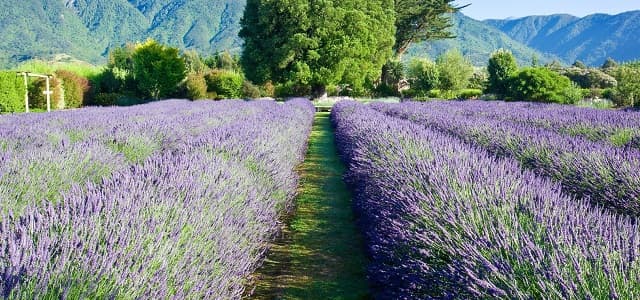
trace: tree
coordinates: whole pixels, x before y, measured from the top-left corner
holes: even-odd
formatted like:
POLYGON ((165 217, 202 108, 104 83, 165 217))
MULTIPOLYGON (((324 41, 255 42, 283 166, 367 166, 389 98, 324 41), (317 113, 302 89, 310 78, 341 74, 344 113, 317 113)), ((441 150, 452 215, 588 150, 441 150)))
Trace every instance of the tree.
POLYGON ((169 95, 177 90, 178 84, 184 80, 186 75, 185 61, 179 54, 179 50, 176 48, 164 46, 151 39, 143 43, 137 45, 133 54, 134 70, 134 76, 139 91, 143 97, 149 97, 156 100, 169 95))
POLYGON ((427 94, 430 90, 439 88, 440 83, 439 79, 440 75, 437 65, 432 61, 428 59, 414 59, 410 61, 407 72, 409 82, 412 89, 420 94, 427 94))
POLYGON ((391 57, 395 31, 393 4, 392 0, 374 0, 316 1, 296 0, 284 1, 248 0, 241 23, 240 36, 244 39, 245 43, 241 58, 241 63, 249 80, 258 84, 262 84, 270 80, 281 85, 302 86, 311 87, 315 96, 323 95, 327 85, 346 84, 356 93, 363 90, 365 84, 373 82, 379 78, 383 64, 391 57))
POLYGON ((488 75, 488 83, 487 92, 496 94, 502 96, 506 95, 508 93, 509 83, 509 79, 512 74, 518 70, 517 62, 513 54, 509 50, 500 49, 492 54, 489 60, 487 69, 488 75))
POLYGON ((618 65, 618 63, 610 57, 608 57, 603 64, 601 68, 602 69, 604 70, 616 68, 618 65))
POLYGON ((618 106, 640 106, 640 62, 635 62, 633 63, 627 63, 620 66, 616 69, 615 74, 618 84, 615 90, 616 92, 616 96, 614 100, 618 106))
POLYGON ((577 60, 571 65, 574 67, 581 69, 586 69, 588 68, 585 63, 579 60, 577 60))
POLYGON ((413 43, 430 40, 456 38, 450 31, 452 25, 450 16, 448 14, 455 13, 464 7, 457 7, 453 5, 454 0, 395 0, 396 28, 394 51, 396 57, 400 57, 409 47, 413 43))
POLYGON ((441 90, 450 91, 457 91, 467 87, 470 79, 473 74, 474 70, 472 63, 466 58, 463 55, 459 50, 455 49, 446 52, 438 57, 436 61, 439 73, 439 80, 440 84, 439 86, 441 90))

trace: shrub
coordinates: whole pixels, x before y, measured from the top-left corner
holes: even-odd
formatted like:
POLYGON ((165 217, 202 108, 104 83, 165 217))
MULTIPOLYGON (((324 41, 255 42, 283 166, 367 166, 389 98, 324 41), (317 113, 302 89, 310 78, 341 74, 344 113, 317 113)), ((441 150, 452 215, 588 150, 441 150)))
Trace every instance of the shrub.
POLYGON ((118 104, 118 100, 122 97, 122 95, 117 93, 99 93, 94 96, 92 103, 93 105, 102 106, 113 106, 118 104))
POLYGON ((431 90, 437 88, 440 84, 439 78, 440 74, 437 65, 433 62, 427 59, 413 59, 408 66, 407 75, 410 86, 415 94, 426 93, 431 90))
POLYGON ((508 99, 513 100, 522 100, 540 102, 567 103, 573 103, 575 101, 575 89, 577 89, 568 78, 543 67, 525 68, 512 75, 509 80, 510 84, 508 99))
POLYGON ((186 93, 188 98, 192 100, 196 100, 203 99, 207 98, 207 83, 203 75, 197 74, 190 74, 187 78, 185 85, 186 85, 186 93))
MULTIPOLYGON (((40 109, 47 110, 47 105, 46 96, 44 93, 46 90, 46 79, 42 78, 37 79, 32 81, 29 87, 29 104, 30 108, 40 109)), ((50 80, 50 90, 53 92, 50 98, 51 102, 50 104, 52 110, 57 109, 65 109, 64 94, 61 82, 58 78, 52 77, 50 80)))
POLYGON ((90 88, 89 80, 88 79, 69 71, 63 70, 59 70, 54 73, 58 79, 62 81, 62 87, 64 91, 64 100, 65 108, 78 108, 84 106, 85 102, 85 95, 89 92, 90 88))
POLYGON ((461 90, 467 88, 471 77, 473 75, 474 69, 472 63, 466 58, 463 55, 459 50, 452 50, 446 52, 437 58, 436 62, 439 73, 439 87, 441 90, 454 91, 461 90))
POLYGON ((616 93, 613 99, 617 106, 621 107, 632 106, 640 106, 640 62, 636 62, 634 63, 628 63, 618 67, 614 73, 618 84, 615 89, 616 93))
POLYGON ((488 77, 488 83, 487 92, 499 95, 505 95, 508 93, 510 76, 518 70, 518 67, 514 56, 509 50, 500 49, 492 54, 487 67, 488 77))
POLYGON ((261 92, 259 88, 258 87, 247 80, 245 80, 242 84, 242 93, 244 98, 253 99, 259 98, 261 96, 261 92))
POLYGON ((205 77, 209 92, 215 92, 217 96, 216 99, 223 99, 240 98, 242 95, 242 90, 244 79, 241 74, 237 73, 233 71, 221 70, 215 70, 207 74, 205 77))
POLYGON ((185 79, 186 73, 186 68, 184 59, 179 56, 179 49, 162 45, 153 40, 148 40, 147 42, 137 45, 132 57, 134 65, 133 72, 137 87, 142 97, 149 97, 155 100, 165 97, 176 91, 179 84, 185 79))
MULTIPOLYGON (((267 97, 275 97, 275 87, 271 81, 267 81, 267 82, 263 84, 261 88, 262 94, 262 96, 267 97)), ((330 92, 330 87, 327 87, 327 92, 330 92)))
POLYGON ((478 89, 464 89, 459 92, 458 98, 461 99, 469 100, 470 99, 477 99, 482 96, 483 92, 482 90, 478 89))
POLYGON ((7 71, 0 71, 0 113, 11 112, 24 112, 25 110, 24 100, 25 92, 25 88, 23 78, 17 76, 15 72, 7 71))
POLYGON ((582 88, 588 89, 593 88, 609 88, 617 86, 617 82, 615 78, 607 74, 600 70, 596 69, 588 69, 582 68, 573 67, 569 68, 560 70, 560 74, 566 76, 574 82, 575 82, 582 88))

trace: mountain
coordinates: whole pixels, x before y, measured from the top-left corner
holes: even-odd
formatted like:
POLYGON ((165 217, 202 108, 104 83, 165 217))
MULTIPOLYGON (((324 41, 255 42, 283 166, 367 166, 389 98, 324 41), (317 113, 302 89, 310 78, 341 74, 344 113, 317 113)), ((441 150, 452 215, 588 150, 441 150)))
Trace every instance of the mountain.
POLYGON ((244 11, 245 1, 225 0, 112 0, 108 1, 92 0, 23 0, 19 1, 0 1, 0 34, 3 38, 0 42, 0 65, 10 65, 23 60, 38 57, 48 58, 59 53, 65 53, 77 58, 94 63, 104 63, 109 50, 128 42, 145 40, 149 38, 184 49, 193 49, 203 53, 211 53, 227 49, 239 49, 241 42, 238 36, 239 21, 244 11))
POLYGON ((542 52, 553 53, 569 63, 579 59, 589 65, 598 66, 602 64, 608 56, 618 61, 626 61, 640 59, 640 53, 640 11, 631 11, 616 15, 596 14, 580 18, 568 15, 533 16, 510 20, 485 20, 485 24, 493 26, 499 29, 515 40, 542 52))
POLYGON ((491 53, 501 48, 509 49, 513 53, 520 65, 530 65, 534 56, 542 63, 549 62, 553 60, 561 60, 560 58, 550 54, 545 54, 525 45, 521 42, 515 40, 503 32, 491 25, 471 18, 460 13, 452 15, 453 26, 452 33, 458 37, 453 39, 430 42, 417 43, 410 48, 407 53, 407 57, 418 56, 423 56, 425 53, 434 58, 451 48, 457 48, 477 66, 482 66, 486 65, 491 53))
MULTIPOLYGON (((245 0, 27 0, 14 1, 3 0, 0 5, 0 67, 6 67, 31 58, 47 59, 63 53, 78 59, 98 64, 105 63, 109 50, 128 42, 143 41, 149 38, 183 49, 193 49, 205 55, 224 50, 239 51, 243 41, 238 37, 240 19, 244 11, 245 0)), ((416 44, 410 48, 405 58, 428 55, 434 57, 451 48, 458 48, 478 66, 485 66, 491 52, 501 48, 511 49, 521 65, 529 65, 534 55, 542 63, 555 60, 568 64, 578 59, 592 65, 600 65, 608 55, 619 61, 640 59, 640 10, 613 16, 600 14, 579 18, 567 15, 535 16, 511 20, 496 20, 478 21, 461 14, 452 15, 456 39, 416 44)))

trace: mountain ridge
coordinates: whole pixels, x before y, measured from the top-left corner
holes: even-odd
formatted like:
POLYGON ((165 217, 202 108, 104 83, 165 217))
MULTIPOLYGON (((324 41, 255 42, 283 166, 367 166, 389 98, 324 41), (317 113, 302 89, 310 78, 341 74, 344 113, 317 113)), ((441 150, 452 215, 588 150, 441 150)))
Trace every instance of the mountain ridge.
MULTIPOLYGON (((88 0, 22 0, 22 1, 0 1, 0 34, 3 38, 0 42, 0 67, 14 65, 24 60, 35 58, 47 58, 63 53, 96 64, 105 63, 109 50, 129 42, 143 41, 149 38, 183 49, 192 49, 206 55, 225 50, 238 53, 243 43, 238 36, 240 20, 244 12, 245 0, 114 0, 110 1, 88 0)), ((477 65, 485 65, 491 52, 504 47, 512 51, 521 65, 530 64, 534 56, 542 63, 556 60, 568 65, 578 58, 590 65, 599 65, 609 56, 619 61, 638 59, 640 55, 636 49, 640 49, 640 10, 614 15, 596 14, 581 18, 564 14, 544 16, 531 16, 513 19, 479 21, 458 13, 453 18, 455 39, 416 44, 411 47, 406 58, 428 55, 433 58, 450 48, 458 48, 477 65)))

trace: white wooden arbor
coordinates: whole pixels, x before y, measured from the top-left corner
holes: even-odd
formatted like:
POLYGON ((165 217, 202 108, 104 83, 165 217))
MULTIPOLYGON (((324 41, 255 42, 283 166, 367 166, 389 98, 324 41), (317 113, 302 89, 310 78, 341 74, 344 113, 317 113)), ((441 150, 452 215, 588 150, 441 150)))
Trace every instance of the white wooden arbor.
POLYGON ((28 84, 28 77, 45 78, 46 80, 46 91, 42 92, 46 95, 47 105, 47 111, 50 112, 51 110, 51 95, 54 93, 50 89, 50 79, 54 76, 47 74, 40 74, 28 72, 17 72, 17 74, 23 76, 24 80, 25 88, 25 107, 27 114, 29 111, 29 107, 28 84))

